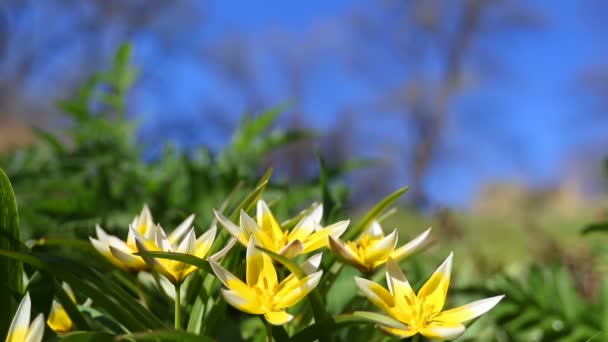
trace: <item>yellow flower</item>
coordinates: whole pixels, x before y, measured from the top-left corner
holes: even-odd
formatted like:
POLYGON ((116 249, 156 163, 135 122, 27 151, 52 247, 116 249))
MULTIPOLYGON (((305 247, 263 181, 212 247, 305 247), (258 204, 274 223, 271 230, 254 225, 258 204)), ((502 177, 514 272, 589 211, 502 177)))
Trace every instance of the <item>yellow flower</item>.
POLYGON ((329 236, 337 238, 345 231, 349 224, 348 220, 338 222, 326 227, 320 225, 323 214, 323 208, 321 204, 314 204, 308 210, 308 214, 303 217, 293 229, 284 231, 277 221, 264 201, 260 200, 257 204, 257 220, 254 220, 243 211, 241 211, 239 227, 217 211, 215 213, 218 220, 227 230, 245 246, 247 246, 252 236, 257 244, 266 249, 290 258, 303 253, 307 253, 327 246, 329 236))
MULTIPOLYGON (((71 331, 73 327, 73 323, 64 308, 60 303, 55 300, 53 300, 47 323, 51 329, 53 329, 55 332, 62 333, 71 331)), ((77 302, 75 296, 72 290, 68 284, 64 282, 62 286, 64 290, 73 302, 77 302)))
POLYGON ((419 333, 428 338, 438 340, 454 339, 464 332, 465 327, 462 323, 477 317, 492 309, 504 296, 497 296, 476 301, 450 310, 442 311, 445 303, 450 280, 453 253, 452 252, 444 262, 416 294, 414 292, 405 276, 397 264, 390 258, 386 265, 386 276, 388 287, 388 291, 380 285, 364 278, 354 277, 357 285, 368 299, 390 316, 403 324, 402 328, 381 326, 383 330, 401 338, 405 338, 419 333))
POLYGON ((345 243, 331 236, 329 238, 329 244, 330 250, 345 262, 352 265, 365 273, 370 273, 389 259, 399 260, 411 254, 421 246, 429 234, 431 229, 428 229, 407 244, 395 249, 398 241, 398 235, 396 229, 387 236, 385 236, 379 223, 374 221, 366 231, 362 233, 358 240, 354 241, 349 241, 345 243))
POLYGON ((42 340, 45 326, 43 314, 39 314, 30 325, 31 303, 29 293, 26 293, 21 302, 17 310, 10 326, 6 340, 6 342, 38 342, 42 340))
MULTIPOLYGON (((95 249, 115 265, 127 271, 138 271, 147 269, 149 265, 140 257, 132 254, 138 252, 136 244, 134 232, 143 237, 146 241, 154 239, 156 227, 149 209, 145 204, 140 215, 136 216, 130 226, 134 229, 130 229, 126 241, 124 241, 115 236, 107 234, 98 224, 96 228, 97 239, 91 237, 89 238, 95 249)), ((177 240, 179 234, 183 234, 191 225, 194 219, 194 215, 191 215, 179 225, 169 237, 171 241, 177 240)))
MULTIPOLYGON (((188 254, 201 258, 205 258, 213 243, 216 235, 217 228, 214 226, 197 239, 193 227, 189 225, 192 221, 193 214, 185 221, 188 225, 180 224, 180 226, 167 237, 162 227, 155 225, 150 228, 147 237, 140 235, 133 227, 129 228, 135 239, 137 248, 139 252, 154 251, 170 252, 188 254)), ((185 278, 197 269, 195 266, 179 261, 160 258, 148 258, 149 262, 153 262, 155 269, 159 272, 174 284, 181 284, 185 278)))
POLYGON ((222 293, 227 302, 241 311, 252 314, 263 314, 266 320, 273 325, 282 325, 290 321, 293 317, 284 310, 296 304, 318 285, 323 271, 316 271, 321 261, 321 254, 317 254, 306 261, 302 267, 308 275, 301 279, 291 274, 280 282, 278 281, 277 274, 270 257, 255 248, 254 239, 249 239, 246 256, 246 282, 242 281, 219 265, 215 260, 210 260, 210 265, 217 276, 228 289, 222 289, 222 293))

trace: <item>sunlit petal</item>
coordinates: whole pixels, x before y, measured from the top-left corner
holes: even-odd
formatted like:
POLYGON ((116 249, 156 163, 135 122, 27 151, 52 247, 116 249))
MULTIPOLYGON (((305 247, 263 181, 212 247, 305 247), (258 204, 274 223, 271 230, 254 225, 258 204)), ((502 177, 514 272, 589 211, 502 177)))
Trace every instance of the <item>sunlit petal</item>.
POLYGON ((31 300, 28 292, 22 299, 17 309, 10 326, 7 338, 7 341, 21 341, 25 340, 30 323, 31 305, 31 300))
POLYGON ((73 325, 72 321, 65 310, 61 304, 54 300, 52 303, 51 308, 47 322, 50 328, 56 332, 67 332, 71 330, 73 325))
POLYGON ((395 247, 398 239, 397 231, 396 229, 388 235, 373 245, 368 248, 365 254, 365 259, 364 261, 366 265, 371 265, 374 267, 378 264, 383 263, 389 256, 395 247))
POLYGON ((273 312, 268 312, 264 314, 264 316, 267 321, 273 325, 282 325, 287 323, 293 319, 293 316, 284 311, 275 311, 273 312))
POLYGON ((261 307, 258 299, 255 294, 251 290, 247 289, 247 291, 237 291, 222 289, 222 293, 224 297, 229 304, 242 311, 247 313, 254 314, 261 314, 266 311, 261 307))
POLYGON ((260 227, 266 234, 270 235, 274 239, 279 239, 283 234, 280 226, 278 222, 273 215, 265 201, 260 199, 257 203, 257 222, 260 227))
POLYGON ((380 324, 379 328, 384 331, 390 334, 400 338, 406 338, 415 335, 417 332, 417 330, 411 330, 399 329, 390 327, 382 326, 380 324))
POLYGON ((246 261, 247 265, 246 270, 246 282, 249 287, 252 287, 256 285, 263 288, 273 288, 278 283, 276 271, 269 256, 268 256, 256 248, 254 240, 250 240, 246 254, 246 261))
POLYGON ((114 247, 115 246, 110 246, 109 248, 112 256, 118 261, 120 266, 123 266, 129 268, 143 268, 146 266, 145 262, 141 257, 133 255, 131 252, 127 253, 121 250, 114 247))
POLYGON ((365 268, 364 264, 349 246, 345 245, 341 241, 330 236, 329 239, 329 247, 332 252, 340 259, 344 262, 352 265, 358 268, 365 268))
POLYGON ((221 282, 227 287, 231 290, 238 292, 245 292, 250 291, 250 288, 243 282, 234 275, 225 269, 213 260, 209 260, 209 263, 214 273, 221 282))
POLYGON ((382 228, 378 221, 374 220, 366 230, 360 235, 362 236, 367 234, 368 235, 374 238, 382 238, 385 236, 382 228))
MULTIPOLYGON (((241 211, 240 220, 240 224, 243 230, 259 244, 263 247, 270 250, 274 252, 278 252, 278 245, 277 247, 278 240, 274 239, 271 234, 260 228, 257 222, 251 218, 245 211, 241 211)), ((248 237, 248 241, 252 240, 248 237)))
POLYGON ((280 254, 290 259, 298 255, 302 252, 303 248, 303 243, 299 240, 294 240, 280 250, 279 253, 280 254))
POLYGON ((501 295, 476 301, 459 307, 442 312, 435 317, 434 320, 449 324, 456 324, 465 322, 475 318, 487 312, 499 303, 505 296, 501 295))
POLYGON ((218 221, 231 235, 239 240, 242 245, 247 246, 249 238, 249 234, 245 234, 242 229, 220 213, 214 209, 214 213, 218 221))
POLYGON ((435 340, 451 340, 456 338, 462 334, 465 330, 465 326, 458 324, 454 325, 430 325, 426 327, 420 329, 420 333, 426 337, 435 340))
POLYGON ((342 235, 347 228, 350 222, 349 220, 345 220, 333 224, 315 232, 308 237, 304 242, 304 249, 301 253, 308 253, 321 248, 328 246, 329 242, 328 237, 331 236, 337 239, 338 237, 342 235))
POLYGON ((29 329, 25 342, 38 342, 42 341, 43 336, 44 332, 45 322, 44 317, 42 314, 38 314, 31 324, 29 328, 29 329))
POLYGON ((391 253, 391 257, 396 260, 399 260, 410 255, 411 254, 421 247, 424 243, 429 234, 430 234, 431 228, 428 229, 406 244, 396 249, 391 253))
POLYGON ((294 288, 288 287, 283 287, 277 292, 276 296, 279 300, 276 305, 276 308, 283 308, 290 307, 296 304, 318 285, 322 275, 323 271, 319 271, 299 280, 294 288))
POLYGON ((441 311, 444 306, 450 281, 453 253, 450 254, 418 292, 417 299, 425 303, 426 310, 433 313, 437 313, 441 311))
POLYGON ((318 203, 312 205, 312 209, 309 214, 302 218, 294 228, 289 232, 288 239, 291 240, 300 240, 302 241, 310 235, 315 229, 319 224, 322 218, 323 212, 323 206, 318 203))
POLYGON ((394 300, 390 293, 384 288, 380 285, 376 283, 366 279, 358 277, 355 277, 355 281, 358 287, 369 300, 374 304, 384 311, 390 313, 391 309, 395 304, 394 300))
POLYGON ((194 214, 191 214, 170 233, 167 239, 172 245, 176 245, 183 237, 189 230, 192 226, 195 216, 194 214))

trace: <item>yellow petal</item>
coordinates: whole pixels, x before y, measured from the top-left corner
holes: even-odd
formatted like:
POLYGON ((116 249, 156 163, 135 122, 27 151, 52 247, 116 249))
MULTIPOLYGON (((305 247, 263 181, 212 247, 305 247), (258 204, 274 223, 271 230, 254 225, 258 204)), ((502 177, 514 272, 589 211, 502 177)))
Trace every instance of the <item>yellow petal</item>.
MULTIPOLYGON (((299 266, 305 271, 308 276, 316 272, 320 264, 322 256, 322 252, 314 255, 299 266)), ((281 291, 282 288, 296 288, 300 281, 292 272, 287 277, 286 276, 279 285, 278 291, 281 291)))
POLYGON ((200 258, 204 258, 206 256, 214 242, 217 231, 216 226, 213 226, 196 240, 196 249, 194 255, 200 258))
POLYGON ((234 307, 241 311, 252 314, 261 314, 265 312, 265 311, 261 306, 258 298, 252 290, 248 289, 249 292, 237 291, 222 289, 222 293, 227 302, 234 307))
POLYGON ((44 316, 41 314, 39 314, 30 325, 25 342, 38 342, 42 341, 45 325, 44 316))
POLYGON ((342 243, 341 241, 330 236, 329 239, 329 247, 332 252, 339 258, 343 261, 356 267, 362 270, 368 271, 362 260, 360 260, 357 254, 347 245, 342 243))
POLYGON ((406 338, 414 335, 418 332, 415 329, 411 330, 399 329, 390 327, 382 326, 380 324, 379 328, 384 331, 390 334, 400 338, 406 338))
POLYGON ((393 297, 395 302, 395 306, 389 313, 394 318, 406 322, 412 321, 415 317, 415 311, 417 307, 417 297, 408 281, 396 262, 389 258, 386 264, 386 277, 389 290, 393 297))
POLYGON ((239 240, 239 242, 245 246, 247 246, 249 238, 249 234, 243 232, 242 228, 235 224, 219 212, 214 209, 214 213, 218 221, 231 235, 239 240))
POLYGON ((323 212, 323 206, 318 203, 312 205, 310 213, 300 220, 296 226, 289 232, 288 238, 290 241, 297 240, 303 241, 317 228, 322 218, 323 212))
POLYGON ((343 234, 348 227, 350 220, 345 220, 333 224, 315 232, 303 241, 304 247, 302 253, 308 253, 321 248, 328 246, 329 243, 328 238, 330 236, 337 238, 343 234))
POLYGON ((370 225, 360 236, 368 235, 374 238, 382 238, 384 237, 384 233, 382 228, 378 221, 374 220, 370 225))
POLYGON ((131 269, 135 270, 148 268, 145 262, 141 257, 131 254, 135 251, 127 253, 121 250, 114 247, 113 245, 109 247, 112 257, 116 259, 120 266, 127 269, 131 269))
POLYGON ((456 324, 465 322, 475 318, 487 312, 500 302, 505 297, 502 295, 476 301, 456 308, 441 312, 432 320, 450 324, 456 324))
POLYGON ((28 292, 22 299, 17 309, 10 326, 7 338, 7 342, 19 341, 20 342, 25 340, 29 327, 30 323, 31 305, 31 300, 28 292))
POLYGON ((246 254, 246 282, 249 287, 253 287, 257 285, 261 288, 271 289, 278 284, 276 271, 269 256, 260 251, 255 247, 255 243, 253 239, 250 239, 246 254))
POLYGON ((280 239, 283 234, 282 230, 279 224, 273 215, 265 201, 259 200, 257 203, 257 222, 260 227, 266 234, 270 235, 274 239, 280 239))
MULTIPOLYGON (((275 239, 272 234, 260 228, 257 222, 254 220, 242 210, 240 217, 240 224, 243 230, 259 244, 263 247, 274 252, 278 252, 281 246, 281 242, 279 239, 275 239)), ((253 239, 248 238, 248 242, 253 239)))
POLYGON ((218 263, 213 260, 209 260, 210 265, 213 271, 219 280, 227 287, 231 290, 241 293, 245 293, 251 290, 247 285, 231 273, 223 268, 218 263))
POLYGON ((366 279, 358 277, 354 277, 355 281, 358 287, 369 300, 375 305, 387 313, 391 313, 391 309, 395 304, 394 299, 388 291, 380 285, 376 283, 366 279))
POLYGON ((176 245, 183 237, 192 227, 192 224, 194 220, 195 216, 194 214, 191 214, 170 233, 167 239, 172 245, 176 245))
POLYGON ((292 281, 283 281, 279 287, 279 291, 276 293, 275 300, 279 299, 275 307, 275 308, 280 309, 290 307, 296 304, 315 288, 318 284, 321 278, 323 271, 319 271, 303 278, 296 282, 292 281))
POLYGON ((282 325, 287 323, 293 319, 293 316, 289 314, 284 311, 276 311, 272 312, 268 312, 264 314, 265 319, 270 323, 273 325, 282 325))
POLYGON ((297 240, 293 240, 295 241, 292 241, 287 245, 280 249, 279 254, 280 254, 290 259, 300 254, 303 249, 303 245, 301 241, 297 240))
POLYGON ((408 256, 414 252, 423 245, 431 230, 431 228, 429 228, 418 236, 406 244, 394 250, 391 254, 391 258, 398 260, 408 256))
POLYGON ((67 313, 61 304, 60 305, 57 301, 53 301, 47 322, 50 328, 57 332, 61 333, 71 331, 73 324, 67 313))
POLYGON ((418 301, 422 302, 425 309, 425 313, 428 314, 439 313, 444 306, 450 281, 453 253, 451 253, 423 286, 418 293, 417 297, 418 301))
POLYGON ((372 269, 385 262, 395 247, 398 239, 397 230, 395 229, 390 234, 371 246, 365 251, 364 258, 364 264, 372 266, 372 269))
POLYGON ((444 325, 432 324, 428 326, 420 329, 420 333, 426 337, 435 340, 451 340, 456 338, 462 334, 465 330, 464 326, 459 324, 455 325, 444 325))

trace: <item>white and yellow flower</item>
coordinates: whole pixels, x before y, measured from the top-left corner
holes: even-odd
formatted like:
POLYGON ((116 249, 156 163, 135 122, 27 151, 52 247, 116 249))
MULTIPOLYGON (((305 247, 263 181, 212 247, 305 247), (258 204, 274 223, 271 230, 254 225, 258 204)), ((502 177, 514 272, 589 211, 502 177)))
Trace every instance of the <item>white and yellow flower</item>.
MULTIPOLYGON (((58 333, 63 333, 71 331, 73 327, 73 323, 63 306, 57 301, 53 300, 47 323, 51 329, 58 333)), ((74 294, 71 288, 67 283, 63 282, 62 287, 71 300, 75 303, 76 299, 74 294)))
POLYGON ((317 271, 321 258, 321 254, 317 254, 306 261, 302 267, 308 275, 300 280, 292 274, 279 282, 275 268, 270 257, 257 249, 253 239, 249 239, 246 256, 246 282, 242 281, 222 267, 213 259, 209 261, 214 272, 217 276, 228 289, 222 289, 222 294, 229 304, 243 312, 259 315, 263 314, 266 320, 273 325, 283 325, 292 320, 293 316, 286 312, 286 309, 296 304, 318 285, 322 275, 322 271, 317 271))
POLYGON ((355 277, 356 283, 365 296, 373 303, 392 318, 402 323, 400 327, 379 326, 385 331, 400 338, 407 338, 418 333, 428 338, 436 340, 448 340, 455 339, 464 332, 465 327, 462 323, 473 319, 485 313, 494 307, 504 296, 497 296, 476 301, 469 304, 452 309, 443 311, 450 281, 453 253, 448 257, 416 294, 396 262, 390 259, 386 263, 386 278, 388 286, 388 290, 378 284, 363 278, 355 277))
MULTIPOLYGON (((134 272, 147 269, 148 265, 140 256, 132 255, 138 251, 135 240, 135 232, 146 240, 154 240, 156 232, 156 227, 149 209, 145 204, 139 216, 136 216, 130 226, 133 227, 129 231, 126 242, 117 237, 106 233, 98 224, 96 228, 97 239, 91 237, 89 238, 96 250, 114 264, 123 269, 134 272)), ((194 219, 194 215, 189 215, 174 231, 168 238, 171 241, 177 241, 191 225, 194 219)))
POLYGON ((323 215, 323 208, 321 204, 313 204, 306 215, 299 221, 293 229, 284 230, 273 215, 268 206, 262 199, 257 202, 257 213, 255 221, 242 210, 240 216, 240 224, 236 225, 220 213, 215 211, 216 218, 227 230, 233 236, 243 245, 247 247, 252 237, 258 245, 266 249, 290 258, 300 254, 311 252, 327 246, 329 236, 337 238, 348 228, 349 220, 341 221, 323 228, 320 223, 323 215))
POLYGON ((30 324, 31 306, 31 302, 29 293, 26 293, 21 302, 16 312, 11 324, 6 338, 6 342, 38 342, 42 340, 45 326, 44 316, 40 313, 30 324))
MULTIPOLYGON (((131 226, 130 231, 134 237, 138 251, 140 252, 153 251, 188 254, 201 258, 206 257, 215 239, 217 228, 214 226, 198 238, 197 238, 193 227, 189 224, 193 221, 189 219, 192 215, 185 221, 188 225, 182 224, 167 237, 163 228, 158 225, 153 226, 150 230, 148 236, 142 236, 131 226)), ((161 258, 147 258, 149 262, 153 264, 154 268, 174 284, 181 284, 185 278, 197 269, 195 266, 180 261, 161 258)))
POLYGON ((370 273, 383 264, 390 258, 397 260, 407 257, 423 245, 431 230, 431 227, 403 246, 396 248, 398 241, 398 234, 395 228, 389 235, 385 236, 382 228, 378 222, 374 221, 367 230, 363 232, 357 240, 344 242, 332 236, 329 237, 329 246, 332 252, 343 261, 355 267, 365 273, 370 273))

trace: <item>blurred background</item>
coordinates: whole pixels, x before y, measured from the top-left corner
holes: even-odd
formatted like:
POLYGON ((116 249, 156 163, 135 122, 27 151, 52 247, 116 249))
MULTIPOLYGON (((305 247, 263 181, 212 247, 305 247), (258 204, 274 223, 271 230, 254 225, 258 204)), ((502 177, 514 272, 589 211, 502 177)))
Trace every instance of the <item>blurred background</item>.
MULTIPOLYGON (((470 272, 522 274, 530 264, 556 261, 574 274, 576 293, 595 303, 605 271, 606 241, 602 235, 582 236, 581 229, 603 220, 607 203, 604 164, 608 151, 608 85, 607 2, 599 0, 561 1, 486 0, 282 1, 169 1, 153 0, 29 1, 5 0, 0 3, 0 151, 10 176, 18 178, 40 167, 26 165, 21 150, 41 140, 71 141, 65 127, 77 128, 78 115, 63 115, 67 107, 56 100, 77 97, 92 73, 109 67, 120 44, 130 41, 138 76, 120 108, 135 129, 126 132, 139 153, 126 155, 154 166, 167 158, 167 149, 196 159, 202 149, 222 162, 222 152, 234 145, 243 123, 270 109, 279 108, 280 114, 268 124, 269 137, 278 132, 300 133, 248 159, 257 177, 270 165, 275 167, 274 178, 285 187, 318 178, 317 149, 329 166, 340 169, 339 178, 351 191, 344 195, 343 208, 352 213, 361 212, 398 187, 410 185, 399 212, 388 219, 386 229, 396 226, 409 238, 433 224, 438 241, 438 261, 451 247, 459 258, 470 261, 470 272)), ((50 222, 35 215, 43 211, 56 218, 58 209, 46 202, 38 212, 25 213, 25 224, 32 227, 50 222)), ((63 217, 59 224, 93 227, 89 219, 108 215, 63 217)), ((21 203, 29 203, 26 189, 34 183, 17 179, 15 185, 21 203)), ((232 154, 239 163, 244 154, 232 154)), ((157 200, 157 208, 170 200, 157 200)), ((136 200, 129 208, 141 207, 136 200)), ((167 214, 176 220, 180 213, 167 214)))

